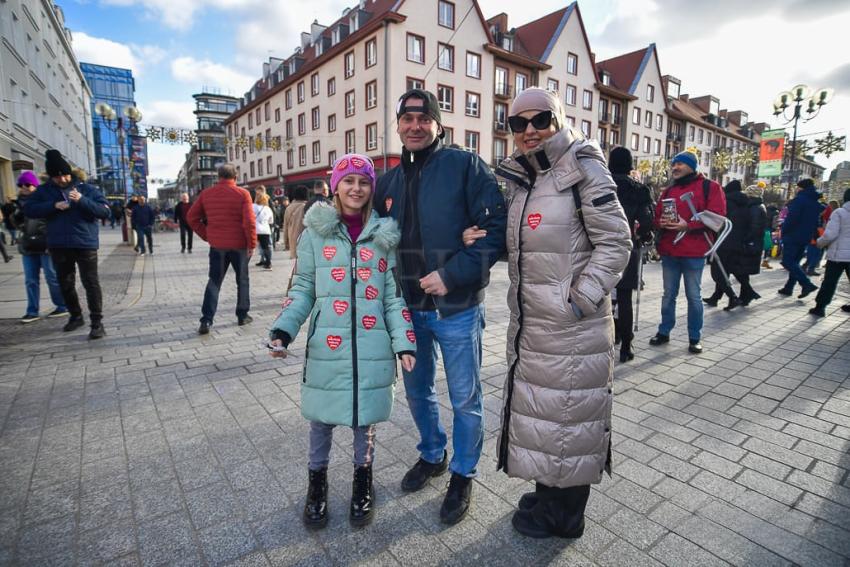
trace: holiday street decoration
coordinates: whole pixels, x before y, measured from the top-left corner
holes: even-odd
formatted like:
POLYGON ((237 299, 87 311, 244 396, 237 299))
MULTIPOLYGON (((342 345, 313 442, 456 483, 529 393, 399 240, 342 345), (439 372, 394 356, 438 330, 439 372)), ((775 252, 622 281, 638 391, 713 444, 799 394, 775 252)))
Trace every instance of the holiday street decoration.
POLYGON ((664 159, 658 159, 653 161, 649 179, 650 183, 657 186, 665 183, 669 176, 669 162, 664 159))
POLYGON ((814 154, 823 154, 828 158, 834 153, 846 150, 846 136, 835 137, 831 131, 829 131, 826 137, 815 140, 815 145, 814 154))
POLYGON ((161 143, 166 143, 174 145, 182 144, 197 145, 198 139, 194 131, 185 129, 163 126, 145 126, 143 136, 147 138, 150 142, 161 143))
POLYGON ((716 149, 713 161, 714 168, 720 172, 724 172, 728 170, 732 160, 732 154, 728 150, 724 149, 716 149))
POLYGON ((752 166, 755 162, 756 154, 755 150, 751 147, 745 147, 737 151, 734 156, 734 162, 738 165, 746 169, 752 166))
POLYGON ((637 169, 641 174, 642 178, 643 177, 647 176, 651 170, 652 166, 651 162, 648 160, 640 160, 638 164, 637 169))

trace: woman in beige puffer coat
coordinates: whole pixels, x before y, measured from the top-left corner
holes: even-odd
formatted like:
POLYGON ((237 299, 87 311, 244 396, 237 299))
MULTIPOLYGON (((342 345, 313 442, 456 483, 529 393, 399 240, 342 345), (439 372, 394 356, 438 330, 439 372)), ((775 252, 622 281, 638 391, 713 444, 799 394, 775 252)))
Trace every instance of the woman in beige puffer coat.
POLYGON ((507 300, 511 311, 507 349, 508 369, 498 450, 500 468, 510 476, 536 481, 536 492, 524 495, 512 520, 516 530, 531 537, 580 537, 584 527, 584 511, 592 484, 600 482, 605 469, 610 473, 610 457, 614 330, 609 293, 619 281, 629 259, 631 240, 626 218, 617 198, 616 187, 597 143, 581 139, 565 125, 563 110, 556 95, 536 87, 519 94, 512 104, 510 124, 518 150, 500 166, 496 173, 507 181, 509 205, 507 234, 510 286, 507 300))

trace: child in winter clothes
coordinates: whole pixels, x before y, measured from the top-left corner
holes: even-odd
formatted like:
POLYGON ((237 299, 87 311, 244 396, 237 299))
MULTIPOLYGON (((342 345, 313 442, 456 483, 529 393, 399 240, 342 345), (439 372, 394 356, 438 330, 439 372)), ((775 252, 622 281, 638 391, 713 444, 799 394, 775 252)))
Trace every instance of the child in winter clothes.
MULTIPOLYGON (((397 357, 406 371, 411 371, 415 363, 415 339, 411 319, 395 279, 395 257, 400 235, 395 220, 378 218, 371 205, 375 184, 374 166, 368 157, 350 153, 337 160, 332 170, 331 185, 333 204, 316 203, 304 217, 305 230, 298 241, 296 273, 294 283, 270 332, 272 347, 288 347, 305 321, 309 321, 301 397, 302 415, 310 421, 309 456, 309 485, 303 517, 307 527, 323 527, 327 522, 327 474, 333 427, 345 424, 354 430, 354 476, 350 512, 351 524, 367 525, 373 518, 372 466, 374 449, 375 424, 388 419, 391 414, 397 357)), ((286 352, 272 351, 272 356, 283 357, 286 352)))

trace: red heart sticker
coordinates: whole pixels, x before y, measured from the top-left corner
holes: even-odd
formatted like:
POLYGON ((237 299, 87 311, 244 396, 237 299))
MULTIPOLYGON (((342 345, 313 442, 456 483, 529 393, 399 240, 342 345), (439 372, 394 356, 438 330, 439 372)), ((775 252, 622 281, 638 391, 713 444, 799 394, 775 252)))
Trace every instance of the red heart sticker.
POLYGON ((379 294, 378 289, 373 286, 370 285, 366 288, 365 292, 366 299, 373 300, 377 298, 379 294))
POLYGON ((347 159, 343 159, 338 162, 336 170, 341 171, 347 168, 349 163, 347 159))
POLYGON ((393 204, 393 200, 390 196, 385 199, 385 208, 387 212, 389 212, 393 204))
POLYGON ((331 350, 336 350, 340 346, 342 342, 342 336, 329 335, 326 339, 328 345, 331 350))
POLYGON ((364 328, 368 330, 373 328, 377 322, 377 318, 371 315, 367 315, 362 318, 362 323, 364 328))
POLYGON ((542 218, 542 214, 538 213, 529 214, 527 218, 528 224, 532 230, 536 230, 537 227, 541 224, 542 218))
POLYGON ((342 282, 345 278, 346 274, 345 268, 338 267, 331 270, 331 276, 334 280, 338 282, 342 282))
POLYGON ((293 301, 293 299, 288 297, 287 297, 282 301, 281 306, 282 309, 286 309, 293 301))
POLYGON ((361 260, 365 262, 370 260, 374 255, 373 251, 370 249, 365 247, 360 249, 359 255, 361 260))
POLYGON ((380 273, 383 273, 387 271, 388 265, 386 259, 382 258, 380 258, 378 262, 378 269, 380 273))
POLYGON ((326 260, 330 260, 335 256, 337 249, 335 246, 325 246, 323 249, 323 256, 324 256, 326 260))
POLYGON ((341 300, 337 300, 333 302, 333 309, 337 315, 343 315, 347 310, 349 306, 348 302, 341 300))
POLYGON ((411 343, 415 343, 416 342, 415 333, 413 330, 406 330, 406 335, 408 339, 411 343))
POLYGON ((402 315, 405 321, 410 322, 411 322, 412 318, 411 312, 407 309, 403 309, 402 311, 402 315))
POLYGON ((364 167, 366 162, 360 158, 356 157, 351 157, 350 160, 351 165, 352 165, 357 168, 362 168, 364 167))
POLYGON ((370 268, 358 268, 357 270, 357 274, 360 279, 365 282, 369 280, 371 276, 371 272, 372 273, 370 268))

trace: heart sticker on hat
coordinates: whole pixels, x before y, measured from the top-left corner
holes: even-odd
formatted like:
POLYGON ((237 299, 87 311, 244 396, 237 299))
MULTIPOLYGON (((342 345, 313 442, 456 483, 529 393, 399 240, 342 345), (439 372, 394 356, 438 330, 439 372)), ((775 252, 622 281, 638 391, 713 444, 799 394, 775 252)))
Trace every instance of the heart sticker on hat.
POLYGON ((328 335, 326 338, 326 342, 331 350, 336 350, 341 345, 342 341, 342 337, 337 335, 328 335))
POLYGON ((366 162, 362 159, 358 157, 351 157, 350 160, 351 165, 355 167, 356 168, 363 168, 366 164, 366 162))
POLYGON ((345 278, 346 272, 344 268, 338 268, 340 267, 331 269, 331 277, 337 282, 342 282, 345 278))
POLYGON ((348 167, 349 163, 348 159, 343 159, 338 162, 336 169, 339 171, 345 170, 348 167))
POLYGON ((377 288, 373 286, 370 285, 366 287, 365 293, 365 297, 370 300, 373 300, 377 298, 379 294, 379 292, 377 288))
POLYGON ((333 309, 337 315, 343 315, 347 310, 349 306, 348 302, 341 300, 337 300, 333 302, 333 309))
POLYGON ((533 213, 528 215, 527 219, 529 227, 533 230, 536 230, 542 221, 542 214, 538 213, 533 213))
POLYGON ((325 246, 323 249, 323 255, 326 260, 331 260, 335 255, 338 249, 334 246, 325 246))
POLYGON ((368 330, 372 329, 376 325, 377 319, 375 316, 367 315, 362 318, 362 323, 364 328, 368 330))

